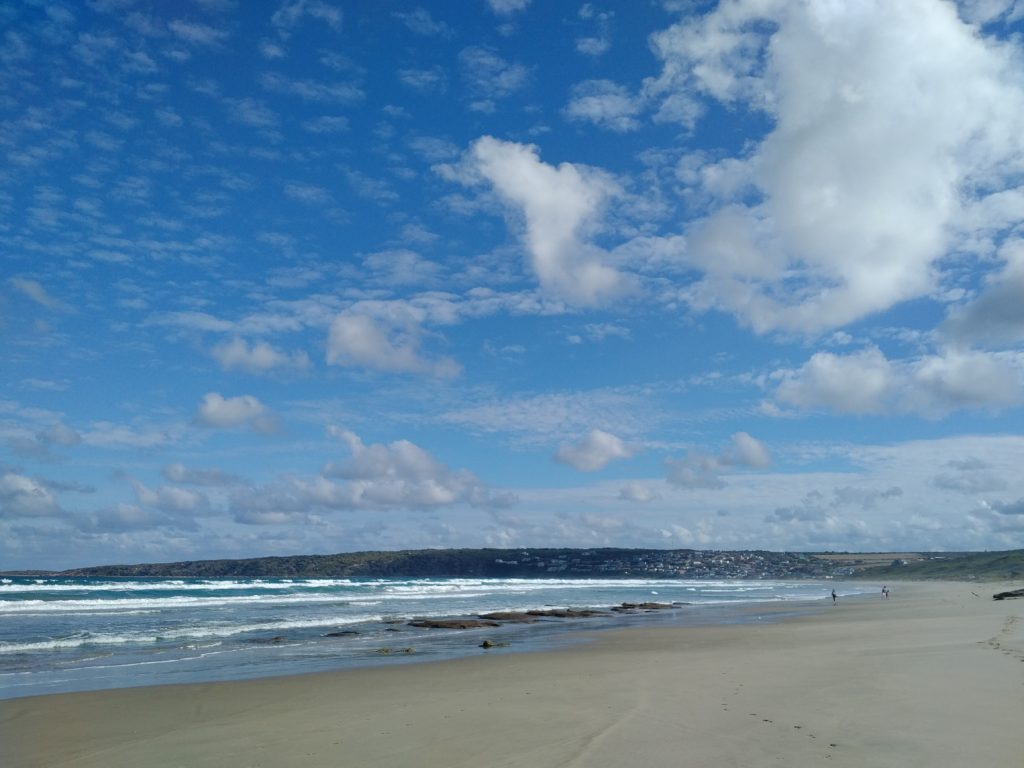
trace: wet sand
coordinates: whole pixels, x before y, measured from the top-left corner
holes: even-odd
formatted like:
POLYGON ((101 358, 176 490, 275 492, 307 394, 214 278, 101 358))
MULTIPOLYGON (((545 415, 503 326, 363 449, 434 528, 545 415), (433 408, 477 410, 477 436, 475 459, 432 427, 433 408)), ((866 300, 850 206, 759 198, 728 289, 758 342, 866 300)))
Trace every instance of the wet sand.
POLYGON ((774 623, 676 628, 643 628, 594 633, 572 648, 260 680, 54 695, 0 701, 0 764, 8 768, 59 767, 348 766, 478 768, 696 766, 850 766, 1019 766, 1024 718, 1024 599, 993 601, 991 595, 1023 584, 910 583, 893 585, 892 597, 844 598, 809 615, 774 623))

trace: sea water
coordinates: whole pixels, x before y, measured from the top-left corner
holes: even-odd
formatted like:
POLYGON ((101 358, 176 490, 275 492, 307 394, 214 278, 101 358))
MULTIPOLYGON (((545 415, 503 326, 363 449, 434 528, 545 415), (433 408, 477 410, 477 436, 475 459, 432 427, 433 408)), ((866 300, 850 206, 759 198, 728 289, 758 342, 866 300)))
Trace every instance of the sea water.
POLYGON ((480 652, 484 638, 497 646, 488 653, 536 649, 568 641, 571 631, 656 622, 682 624, 757 620, 756 611, 741 610, 760 603, 804 605, 805 601, 826 599, 834 586, 846 595, 864 591, 864 585, 797 581, 701 581, 669 579, 293 579, 155 580, 12 577, 0 579, 0 699, 37 694, 159 684, 238 679, 371 665, 440 659, 480 652), (561 608, 602 608, 640 602, 678 603, 674 609, 582 619, 551 619, 470 630, 419 629, 407 625, 412 618, 467 617, 490 612, 561 608))

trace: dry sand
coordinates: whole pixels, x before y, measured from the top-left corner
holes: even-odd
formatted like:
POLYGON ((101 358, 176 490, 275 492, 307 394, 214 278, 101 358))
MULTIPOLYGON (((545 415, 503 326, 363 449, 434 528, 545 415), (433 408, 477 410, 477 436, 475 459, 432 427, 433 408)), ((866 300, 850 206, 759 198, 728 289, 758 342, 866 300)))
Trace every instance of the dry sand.
POLYGON ((33 697, 0 702, 0 764, 6 768, 73 766, 77 768, 243 766, 515 767, 586 766, 591 768, 808 766, 1013 768, 1024 763, 1024 600, 992 601, 991 594, 1020 584, 909 583, 894 586, 892 598, 844 598, 811 615, 778 623, 708 627, 636 629, 599 633, 571 649, 533 653, 490 655, 461 660, 251 681, 33 697))

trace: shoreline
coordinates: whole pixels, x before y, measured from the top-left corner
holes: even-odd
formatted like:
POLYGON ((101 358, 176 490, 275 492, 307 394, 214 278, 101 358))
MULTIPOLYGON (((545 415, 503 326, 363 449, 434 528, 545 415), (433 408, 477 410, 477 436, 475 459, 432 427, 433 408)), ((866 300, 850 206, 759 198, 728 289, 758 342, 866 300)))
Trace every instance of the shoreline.
MULTIPOLYGON (((123 598, 134 608, 157 609, 136 620, 129 610, 120 624, 109 623, 103 609, 118 609, 118 602, 102 596, 86 607, 94 612, 61 624, 61 609, 26 620, 15 610, 0 617, 0 700, 37 695, 143 686, 251 679, 481 655, 484 640, 493 654, 558 648, 574 634, 626 626, 715 624, 758 619, 755 614, 786 615, 814 609, 825 601, 831 582, 690 582, 558 580, 554 582, 502 582, 449 585, 446 581, 402 582, 372 585, 366 588, 328 584, 330 591, 321 592, 317 583, 262 590, 234 602, 238 592, 213 595, 212 605, 225 598, 226 610, 203 610, 207 592, 237 588, 205 583, 172 587, 155 599, 147 594, 123 598), (199 607, 182 610, 172 603, 179 594, 199 607), (18 646, 19 635, 44 639, 42 643, 18 646)), ((64 591, 43 585, 33 599, 63 599, 64 591)), ((87 598, 103 592, 102 583, 76 585, 87 598)), ((836 585, 846 595, 862 590, 862 586, 836 585)))
POLYGON ((895 583, 890 601, 865 595, 815 607, 810 614, 776 621, 677 627, 658 626, 578 632, 585 641, 558 648, 250 680, 132 688, 0 700, 0 761, 6 766, 298 766, 620 766, 629 764, 718 765, 849 765, 1010 765, 1019 758, 1019 718, 1024 696, 1024 601, 993 601, 991 595, 1005 585, 964 582, 895 583))

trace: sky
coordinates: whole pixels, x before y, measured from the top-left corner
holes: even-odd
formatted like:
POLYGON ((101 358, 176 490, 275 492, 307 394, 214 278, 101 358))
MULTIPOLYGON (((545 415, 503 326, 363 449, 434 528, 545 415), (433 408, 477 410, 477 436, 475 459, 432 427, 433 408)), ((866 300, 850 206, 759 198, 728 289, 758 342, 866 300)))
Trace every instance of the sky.
POLYGON ((1024 1, 727 0, 368 2, 337 0, 14 0, 0 13, 0 570, 391 549, 546 546, 869 551, 1011 549, 1024 544, 1024 1))

